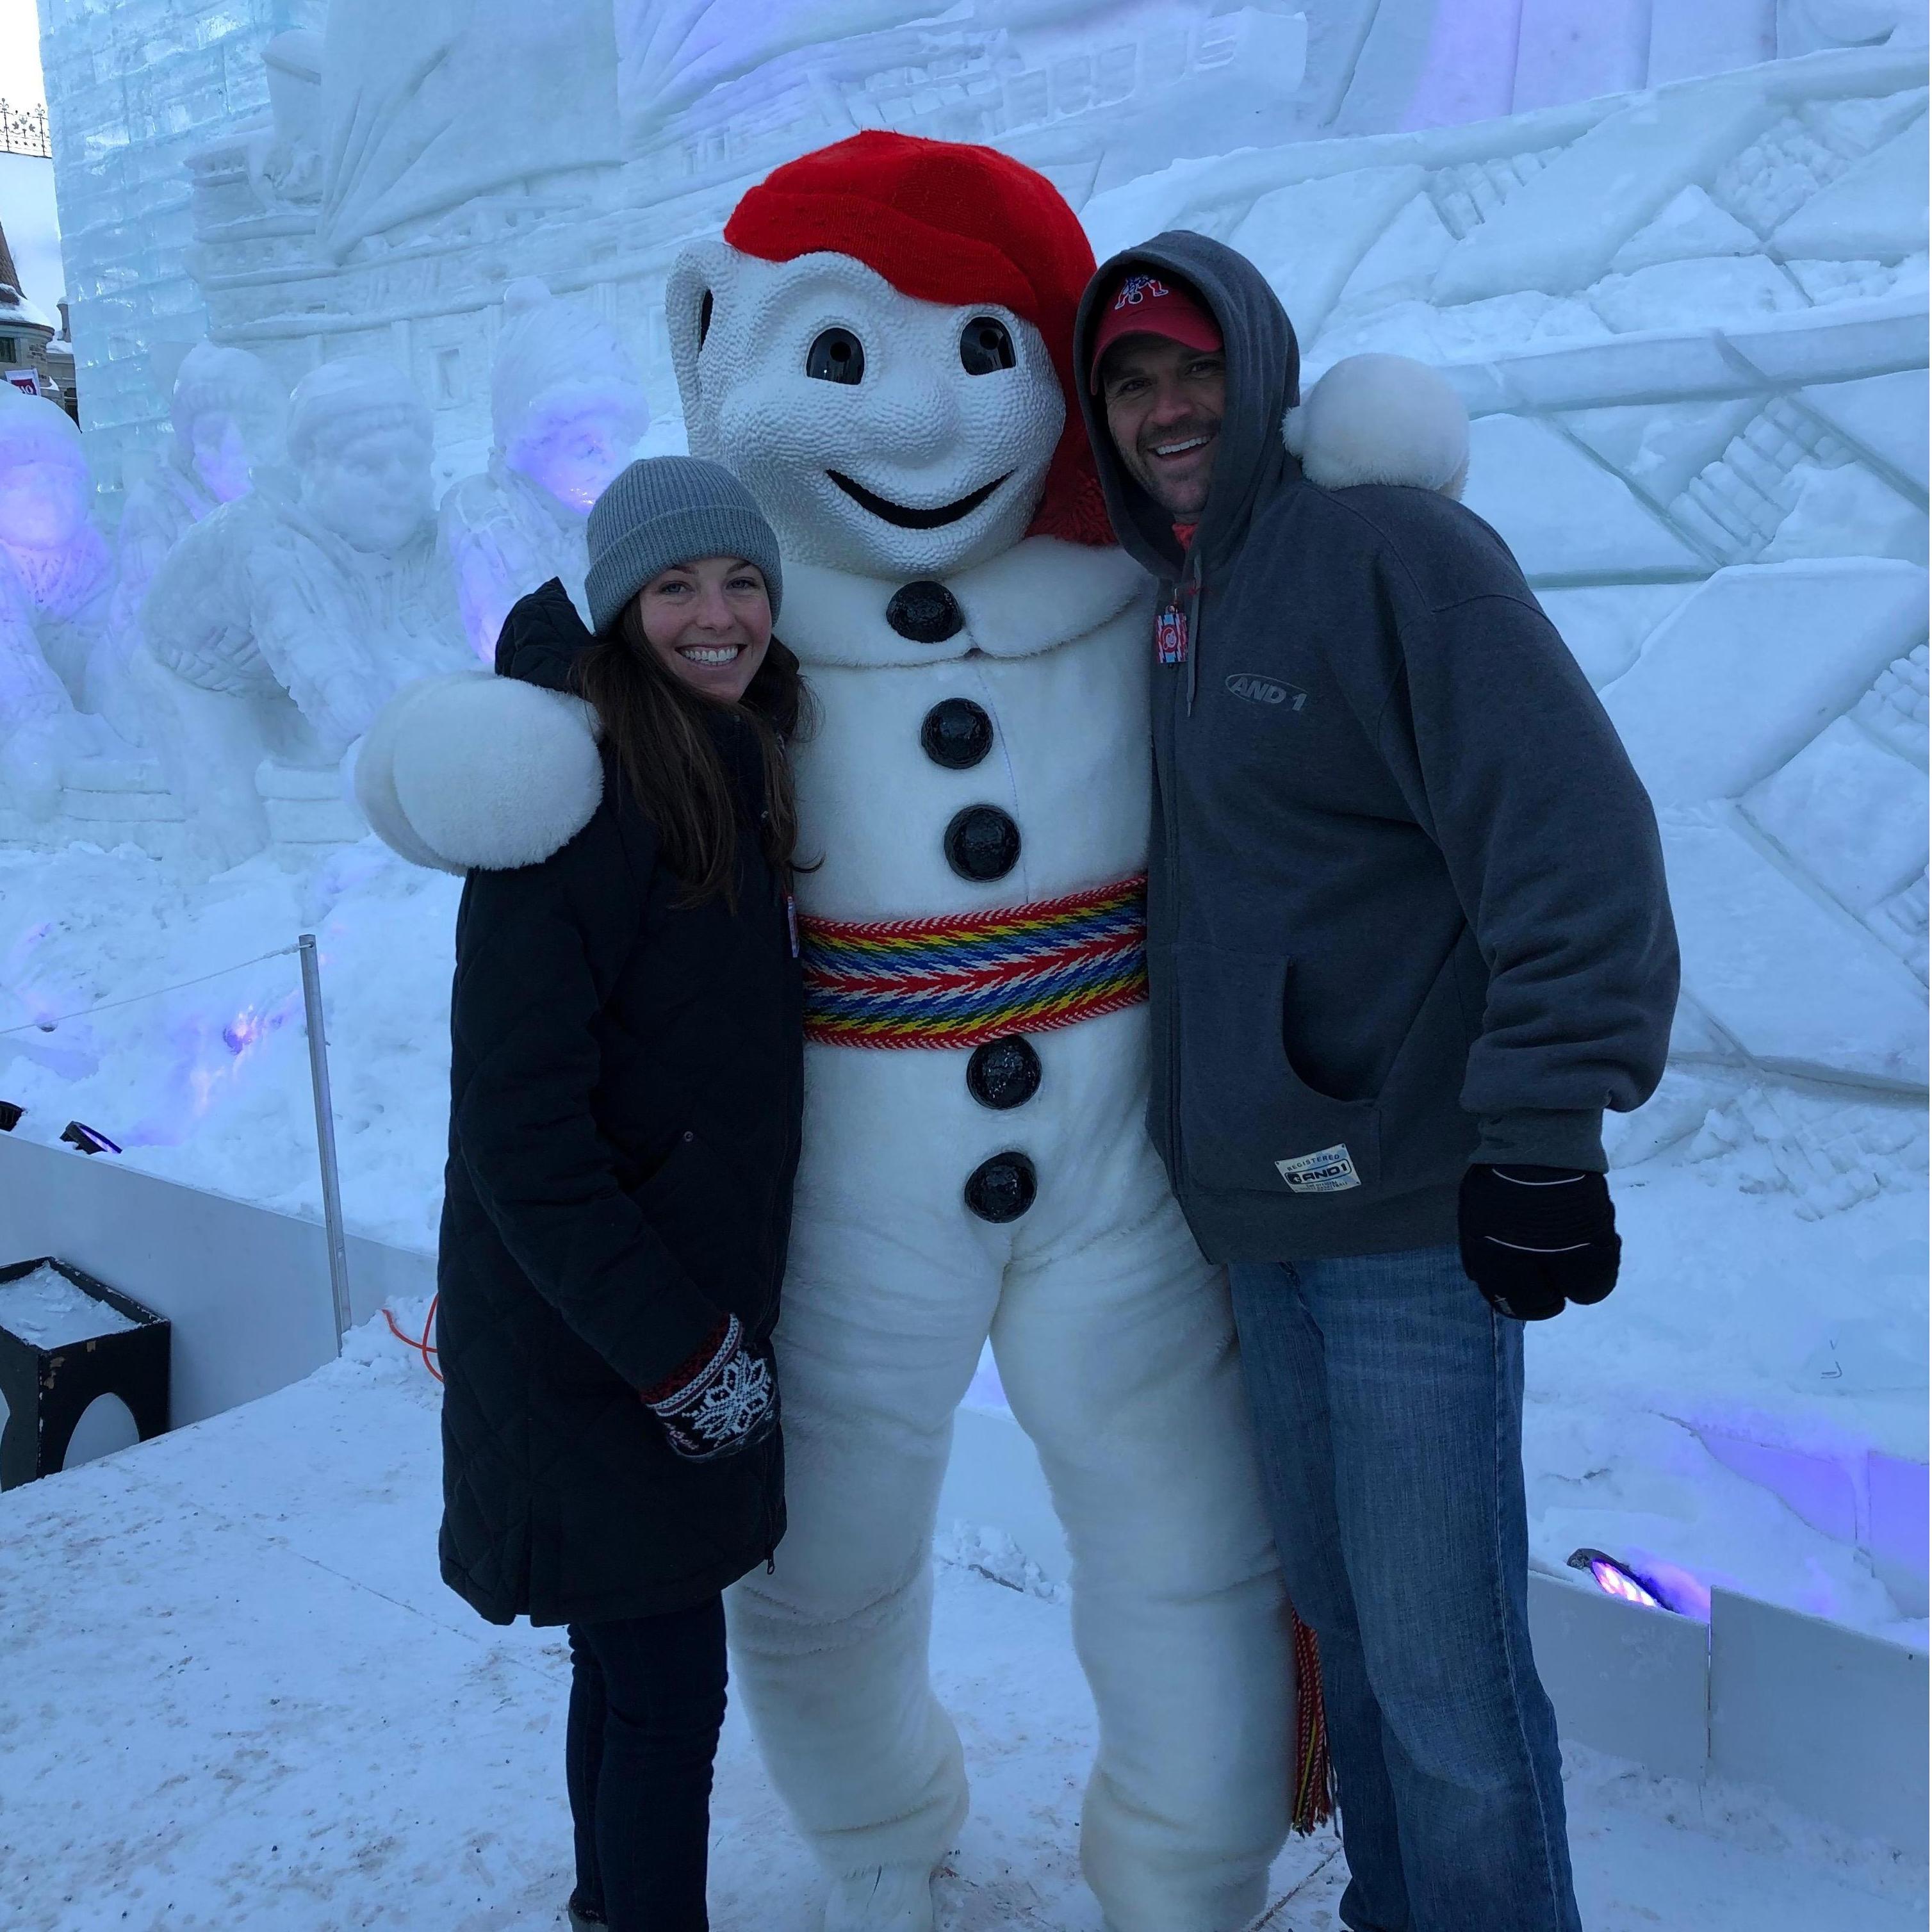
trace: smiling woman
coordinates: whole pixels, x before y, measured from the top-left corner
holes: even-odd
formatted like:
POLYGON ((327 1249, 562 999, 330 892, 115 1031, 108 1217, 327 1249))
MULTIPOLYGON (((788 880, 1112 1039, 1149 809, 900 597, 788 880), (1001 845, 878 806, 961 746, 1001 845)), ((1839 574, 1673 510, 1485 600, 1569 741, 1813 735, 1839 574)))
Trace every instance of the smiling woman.
POLYGON ((646 651, 704 695, 729 703, 737 703, 765 659, 770 638, 772 611, 765 580, 757 566, 742 558, 718 556, 679 562, 660 572, 641 589, 626 609, 623 625, 626 643, 633 652, 646 651))
POLYGON ((770 1557, 785 1528, 772 1346, 801 1129, 802 994, 788 888, 794 814, 785 747, 802 704, 796 662, 770 635, 783 590, 776 542, 740 484, 713 464, 670 456, 630 465, 598 498, 589 522, 590 632, 554 580, 513 607, 490 676, 474 673, 416 687, 372 731, 356 774, 374 822, 418 860, 471 868, 457 922, 452 1025, 451 1160, 438 1264, 446 1502, 440 1546, 444 1579, 487 1619, 568 1624, 573 1670, 564 1758, 577 1847, 573 1926, 702 1925, 711 1768, 726 1699, 723 1588, 770 1557), (544 836, 504 849, 504 820, 544 836))
POLYGON ((688 903, 736 892, 740 817, 731 766, 755 766, 764 804, 756 829, 766 862, 780 874, 789 866, 796 814, 786 742, 797 735, 807 705, 795 658, 771 634, 782 590, 782 564, 771 530, 739 482, 716 466, 694 458, 665 458, 632 464, 601 496, 590 518, 588 594, 598 637, 571 664, 570 685, 590 701, 628 788, 658 830, 669 869, 682 879, 688 903))

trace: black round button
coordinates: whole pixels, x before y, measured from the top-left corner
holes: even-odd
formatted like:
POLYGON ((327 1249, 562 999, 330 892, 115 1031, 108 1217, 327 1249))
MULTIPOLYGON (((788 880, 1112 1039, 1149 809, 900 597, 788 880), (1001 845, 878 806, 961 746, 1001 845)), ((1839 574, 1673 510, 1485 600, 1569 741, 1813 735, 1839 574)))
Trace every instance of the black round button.
POLYGON ((1025 1154, 1015 1150, 1001 1153, 988 1159, 974 1170, 964 1186, 964 1199, 970 1210, 980 1218, 993 1223, 1010 1222, 1025 1214, 1034 1203, 1037 1191, 1036 1173, 1033 1162, 1025 1154))
POLYGON ((959 697, 943 700, 927 714, 921 729, 921 743, 927 755, 937 764, 950 770, 965 770, 977 764, 988 755, 993 743, 993 727, 988 713, 977 703, 959 697))
POLYGON ((944 836, 944 850, 949 864, 956 874, 973 881, 988 881, 1005 876, 1016 864, 1022 844, 1018 828, 1009 814, 998 807, 979 804, 961 810, 950 822, 944 836))
POLYGON ((1039 1089, 1042 1076, 1041 1063, 1035 1049, 1024 1036, 1013 1036, 986 1042, 974 1049, 969 1060, 966 1080, 970 1096, 982 1106, 996 1110, 1008 1110, 1030 1102, 1039 1089))
POLYGON ((936 644, 950 638, 963 628, 964 620, 958 601, 944 584, 932 580, 916 580, 902 586, 892 596, 886 609, 887 622, 897 633, 911 641, 936 644))

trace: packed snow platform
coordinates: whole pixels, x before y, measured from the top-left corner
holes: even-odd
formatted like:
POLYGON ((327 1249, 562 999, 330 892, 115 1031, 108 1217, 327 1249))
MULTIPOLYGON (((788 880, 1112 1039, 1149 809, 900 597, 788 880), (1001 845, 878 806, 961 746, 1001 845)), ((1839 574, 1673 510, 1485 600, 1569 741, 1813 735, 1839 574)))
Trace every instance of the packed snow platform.
MULTIPOLYGON (((332 1932, 345 1927, 536 1932, 560 1924, 569 1881, 569 1824, 560 1767, 568 1665, 560 1631, 483 1624, 442 1586, 434 1558, 440 1492, 436 1386, 382 1320, 352 1330, 343 1359, 280 1393, 0 1500, 0 1597, 7 1602, 0 1722, 9 1738, 0 1916, 42 1932, 92 1932, 124 1924, 332 1932)), ((945 1932, 1100 1932, 1098 1909, 1078 1877, 1076 1818, 1093 1744, 1093 1712, 1072 1651, 1065 1596, 998 1532, 958 1522, 941 1535, 934 1652, 939 1689, 965 1736, 976 1807, 938 1886, 945 1932)), ((1571 1746, 1565 1778, 1585 1922, 1596 1932, 1819 1932, 1826 1927, 1898 1932, 1923 1922, 1924 1900, 1910 1864, 1742 1786, 1691 1786, 1571 1746)), ((723 1932, 808 1932, 823 1883, 763 1776, 750 1736, 734 1713, 722 1756, 713 1835, 712 1922, 723 1932)), ((1336 1840, 1328 1830, 1292 1841, 1274 1873, 1268 1932, 1332 1932, 1340 1880, 1336 1840)), ((399 1306, 396 1326, 417 1334, 426 1304, 399 1306)))

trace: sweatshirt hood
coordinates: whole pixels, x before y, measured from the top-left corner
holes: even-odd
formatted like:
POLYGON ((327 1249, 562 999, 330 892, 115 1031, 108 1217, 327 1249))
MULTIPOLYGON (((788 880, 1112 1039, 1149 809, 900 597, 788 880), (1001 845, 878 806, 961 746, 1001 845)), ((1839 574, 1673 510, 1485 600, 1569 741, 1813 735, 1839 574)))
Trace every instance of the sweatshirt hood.
MULTIPOLYGON (((1076 320, 1075 368, 1088 369, 1105 295, 1128 272, 1150 272, 1186 283, 1214 314, 1224 338, 1228 392, 1210 494, 1193 539, 1205 563, 1238 546, 1256 508, 1296 466, 1282 442, 1280 425, 1299 399, 1299 350, 1294 329, 1283 306, 1258 269, 1235 250, 1196 232, 1172 230, 1114 256, 1099 268, 1083 296, 1076 320)), ((1182 558, 1170 514, 1130 477, 1113 446, 1101 399, 1082 381, 1079 398, 1109 515, 1122 547, 1145 568, 1160 577, 1174 576, 1182 558)))

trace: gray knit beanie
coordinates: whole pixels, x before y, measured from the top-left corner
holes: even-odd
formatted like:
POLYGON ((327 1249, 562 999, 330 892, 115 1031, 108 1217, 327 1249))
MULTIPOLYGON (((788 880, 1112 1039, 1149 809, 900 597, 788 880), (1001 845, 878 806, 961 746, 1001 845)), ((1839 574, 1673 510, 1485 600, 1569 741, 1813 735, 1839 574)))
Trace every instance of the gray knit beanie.
POLYGON ((658 573, 673 566, 718 555, 740 557, 757 566, 764 577, 774 620, 780 608, 782 583, 777 538, 748 492, 728 471, 714 462, 690 457, 669 455, 632 461, 605 489, 590 512, 586 530, 590 562, 586 586, 593 629, 601 634, 612 628, 631 599, 658 573))

